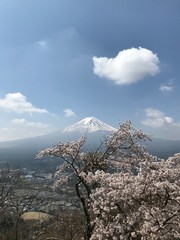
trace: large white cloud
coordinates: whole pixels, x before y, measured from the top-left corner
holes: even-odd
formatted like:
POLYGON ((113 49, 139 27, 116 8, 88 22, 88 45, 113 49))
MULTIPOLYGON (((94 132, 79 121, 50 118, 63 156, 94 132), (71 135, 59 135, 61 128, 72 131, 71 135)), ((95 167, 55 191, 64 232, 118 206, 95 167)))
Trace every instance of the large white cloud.
POLYGON ((30 113, 47 113, 49 112, 45 109, 38 108, 33 106, 29 101, 28 103, 26 96, 25 96, 18 92, 14 93, 10 93, 6 94, 5 98, 1 99, 0 100, 0 108, 5 109, 3 110, 11 111, 19 113, 25 113, 23 112, 30 113))
POLYGON ((140 48, 133 48, 124 50, 119 52, 117 56, 113 58, 102 57, 98 57, 94 56, 93 58, 94 68, 94 73, 100 77, 103 77, 113 81, 115 81, 113 82, 120 85, 125 84, 130 84, 138 81, 143 79, 144 78, 149 75, 152 76, 156 75, 160 70, 159 65, 159 60, 156 54, 155 54, 151 51, 147 49, 139 47, 140 48))

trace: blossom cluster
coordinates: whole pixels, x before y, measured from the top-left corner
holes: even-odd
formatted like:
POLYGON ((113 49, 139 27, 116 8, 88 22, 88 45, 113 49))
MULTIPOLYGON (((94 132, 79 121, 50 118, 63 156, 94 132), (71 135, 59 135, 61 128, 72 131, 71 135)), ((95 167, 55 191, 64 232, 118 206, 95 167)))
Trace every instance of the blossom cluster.
POLYGON ((97 182, 99 187, 93 190, 90 199, 92 209, 95 216, 94 222, 95 226, 91 239, 93 240, 102 239, 162 239, 166 240, 171 239, 180 239, 180 158, 180 154, 176 154, 165 161, 156 161, 152 156, 152 162, 145 161, 143 164, 143 168, 136 175, 132 173, 106 173, 102 171, 98 171, 94 174, 90 173, 85 176, 86 180, 89 184, 97 182))

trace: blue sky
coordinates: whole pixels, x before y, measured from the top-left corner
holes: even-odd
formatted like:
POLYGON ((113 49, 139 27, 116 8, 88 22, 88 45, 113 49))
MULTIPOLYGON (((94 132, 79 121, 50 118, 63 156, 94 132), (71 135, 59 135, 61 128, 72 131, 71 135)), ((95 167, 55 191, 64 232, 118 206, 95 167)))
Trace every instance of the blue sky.
POLYGON ((180 139, 180 80, 179 54, 180 44, 180 0, 174 0, 111 0, 33 0, 29 1, 19 0, 0 0, 0 141, 30 137, 43 134, 63 128, 88 116, 93 116, 115 127, 127 120, 131 120, 135 128, 140 128, 156 137, 172 139, 180 139))

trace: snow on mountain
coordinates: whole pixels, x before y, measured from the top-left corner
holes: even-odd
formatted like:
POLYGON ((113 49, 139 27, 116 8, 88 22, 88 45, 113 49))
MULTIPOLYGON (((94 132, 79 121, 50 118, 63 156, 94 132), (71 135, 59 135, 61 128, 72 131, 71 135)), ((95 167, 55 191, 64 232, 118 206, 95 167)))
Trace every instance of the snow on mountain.
POLYGON ((73 132, 77 131, 81 133, 82 134, 90 133, 100 131, 105 131, 112 132, 118 130, 111 126, 101 121, 94 117, 87 117, 82 120, 66 128, 65 128, 63 132, 73 132))

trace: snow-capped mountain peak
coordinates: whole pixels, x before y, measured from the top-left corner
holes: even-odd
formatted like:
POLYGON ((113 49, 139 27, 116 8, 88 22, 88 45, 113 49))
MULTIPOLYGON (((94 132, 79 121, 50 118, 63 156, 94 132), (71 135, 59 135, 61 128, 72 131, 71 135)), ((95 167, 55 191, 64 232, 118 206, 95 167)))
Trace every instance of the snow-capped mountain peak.
POLYGON ((99 131, 107 131, 109 132, 116 131, 116 129, 105 123, 101 121, 94 117, 86 117, 80 121, 64 129, 64 132, 73 132, 77 131, 81 133, 81 134, 94 132, 99 131))

